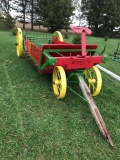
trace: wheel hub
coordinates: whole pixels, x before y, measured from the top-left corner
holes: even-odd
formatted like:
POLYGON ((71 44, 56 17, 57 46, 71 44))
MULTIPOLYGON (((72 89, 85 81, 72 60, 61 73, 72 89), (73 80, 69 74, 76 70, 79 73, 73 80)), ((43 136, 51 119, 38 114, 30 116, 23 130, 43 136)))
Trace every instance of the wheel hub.
POLYGON ((57 85, 61 83, 60 82, 59 80, 55 80, 54 82, 53 80, 53 84, 57 85))
POLYGON ((96 83, 96 80, 94 79, 90 79, 89 77, 88 81, 91 85, 92 84, 96 83))

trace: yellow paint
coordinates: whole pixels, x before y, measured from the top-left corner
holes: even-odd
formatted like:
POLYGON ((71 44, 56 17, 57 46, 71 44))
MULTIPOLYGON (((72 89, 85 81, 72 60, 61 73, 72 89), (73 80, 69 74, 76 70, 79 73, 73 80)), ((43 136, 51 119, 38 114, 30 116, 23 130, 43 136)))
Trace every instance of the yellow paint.
POLYGON ((100 93, 102 85, 102 78, 101 74, 99 70, 96 66, 93 66, 93 68, 87 69, 84 71, 84 79, 88 82, 88 86, 91 92, 92 96, 96 96, 100 93))
POLYGON ((62 66, 56 66, 53 71, 52 82, 53 80, 53 89, 54 93, 58 99, 60 99, 64 98, 66 94, 67 84, 66 75, 64 70, 62 66))
POLYGON ((23 39, 22 32, 21 28, 17 28, 16 38, 17 42, 17 47, 16 45, 17 52, 17 56, 20 57, 22 56, 23 52, 23 39))
POLYGON ((53 33, 58 36, 59 41, 63 42, 63 37, 61 33, 62 32, 56 31, 53 33))

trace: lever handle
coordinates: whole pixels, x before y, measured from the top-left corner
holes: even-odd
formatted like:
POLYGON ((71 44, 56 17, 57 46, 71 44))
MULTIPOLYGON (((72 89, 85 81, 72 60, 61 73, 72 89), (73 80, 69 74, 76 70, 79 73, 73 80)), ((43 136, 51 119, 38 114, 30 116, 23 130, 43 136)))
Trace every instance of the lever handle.
POLYGON ((92 34, 92 31, 89 29, 84 27, 74 26, 70 26, 70 27, 75 33, 80 34, 83 32, 85 32, 90 35, 92 34))

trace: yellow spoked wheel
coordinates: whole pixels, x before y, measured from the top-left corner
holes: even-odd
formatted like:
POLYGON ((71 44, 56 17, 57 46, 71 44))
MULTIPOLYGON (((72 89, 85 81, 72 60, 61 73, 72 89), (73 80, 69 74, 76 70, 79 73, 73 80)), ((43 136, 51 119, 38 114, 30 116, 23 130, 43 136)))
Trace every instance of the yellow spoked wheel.
POLYGON ((102 85, 102 77, 100 72, 98 68, 94 66, 92 67, 94 68, 86 69, 84 72, 84 78, 88 85, 88 89, 89 88, 92 95, 92 96, 96 96, 100 93, 102 85))
POLYGON ((23 52, 23 37, 21 28, 17 28, 16 38, 17 42, 17 47, 16 45, 17 52, 17 56, 20 57, 22 56, 23 52))
POLYGON ((54 93, 58 99, 61 99, 65 97, 66 93, 67 84, 66 75, 64 70, 62 66, 56 66, 53 71, 53 75, 52 79, 53 83, 53 87, 54 93))
POLYGON ((56 31, 55 30, 54 35, 58 37, 59 41, 63 42, 63 37, 61 33, 62 32, 56 31))

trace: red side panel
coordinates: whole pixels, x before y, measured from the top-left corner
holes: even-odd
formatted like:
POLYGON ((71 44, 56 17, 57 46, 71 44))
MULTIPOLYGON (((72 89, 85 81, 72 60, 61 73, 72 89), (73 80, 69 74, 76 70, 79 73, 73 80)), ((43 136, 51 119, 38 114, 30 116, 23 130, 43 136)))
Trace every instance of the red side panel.
POLYGON ((30 55, 36 62, 38 65, 40 63, 40 59, 42 51, 42 49, 37 46, 29 41, 30 40, 26 40, 26 44, 27 54, 31 54, 30 55))
POLYGON ((59 57, 55 59, 57 59, 57 63, 53 66, 48 66, 42 71, 39 72, 43 74, 48 73, 52 73, 53 70, 55 66, 61 66, 65 69, 66 73, 68 71, 73 71, 79 69, 84 69, 91 68, 95 65, 98 64, 103 63, 103 57, 101 56, 87 56, 83 58, 71 57, 72 58, 68 57, 59 57))
POLYGON ((67 70, 70 71, 68 70, 81 69, 91 68, 95 65, 98 64, 103 63, 103 56, 87 56, 83 58, 84 57, 79 58, 75 56, 76 57, 70 57, 72 58, 68 57, 64 57, 66 58, 62 57, 56 58, 57 59, 57 63, 54 65, 58 66, 62 66, 64 67, 67 72, 67 70))
MULTIPOLYGON (((71 44, 67 43, 69 44, 44 44, 42 48, 42 50, 47 49, 82 49, 82 45, 80 44, 71 44)), ((86 47, 86 49, 96 49, 98 46, 99 45, 93 44, 87 44, 86 47)))

